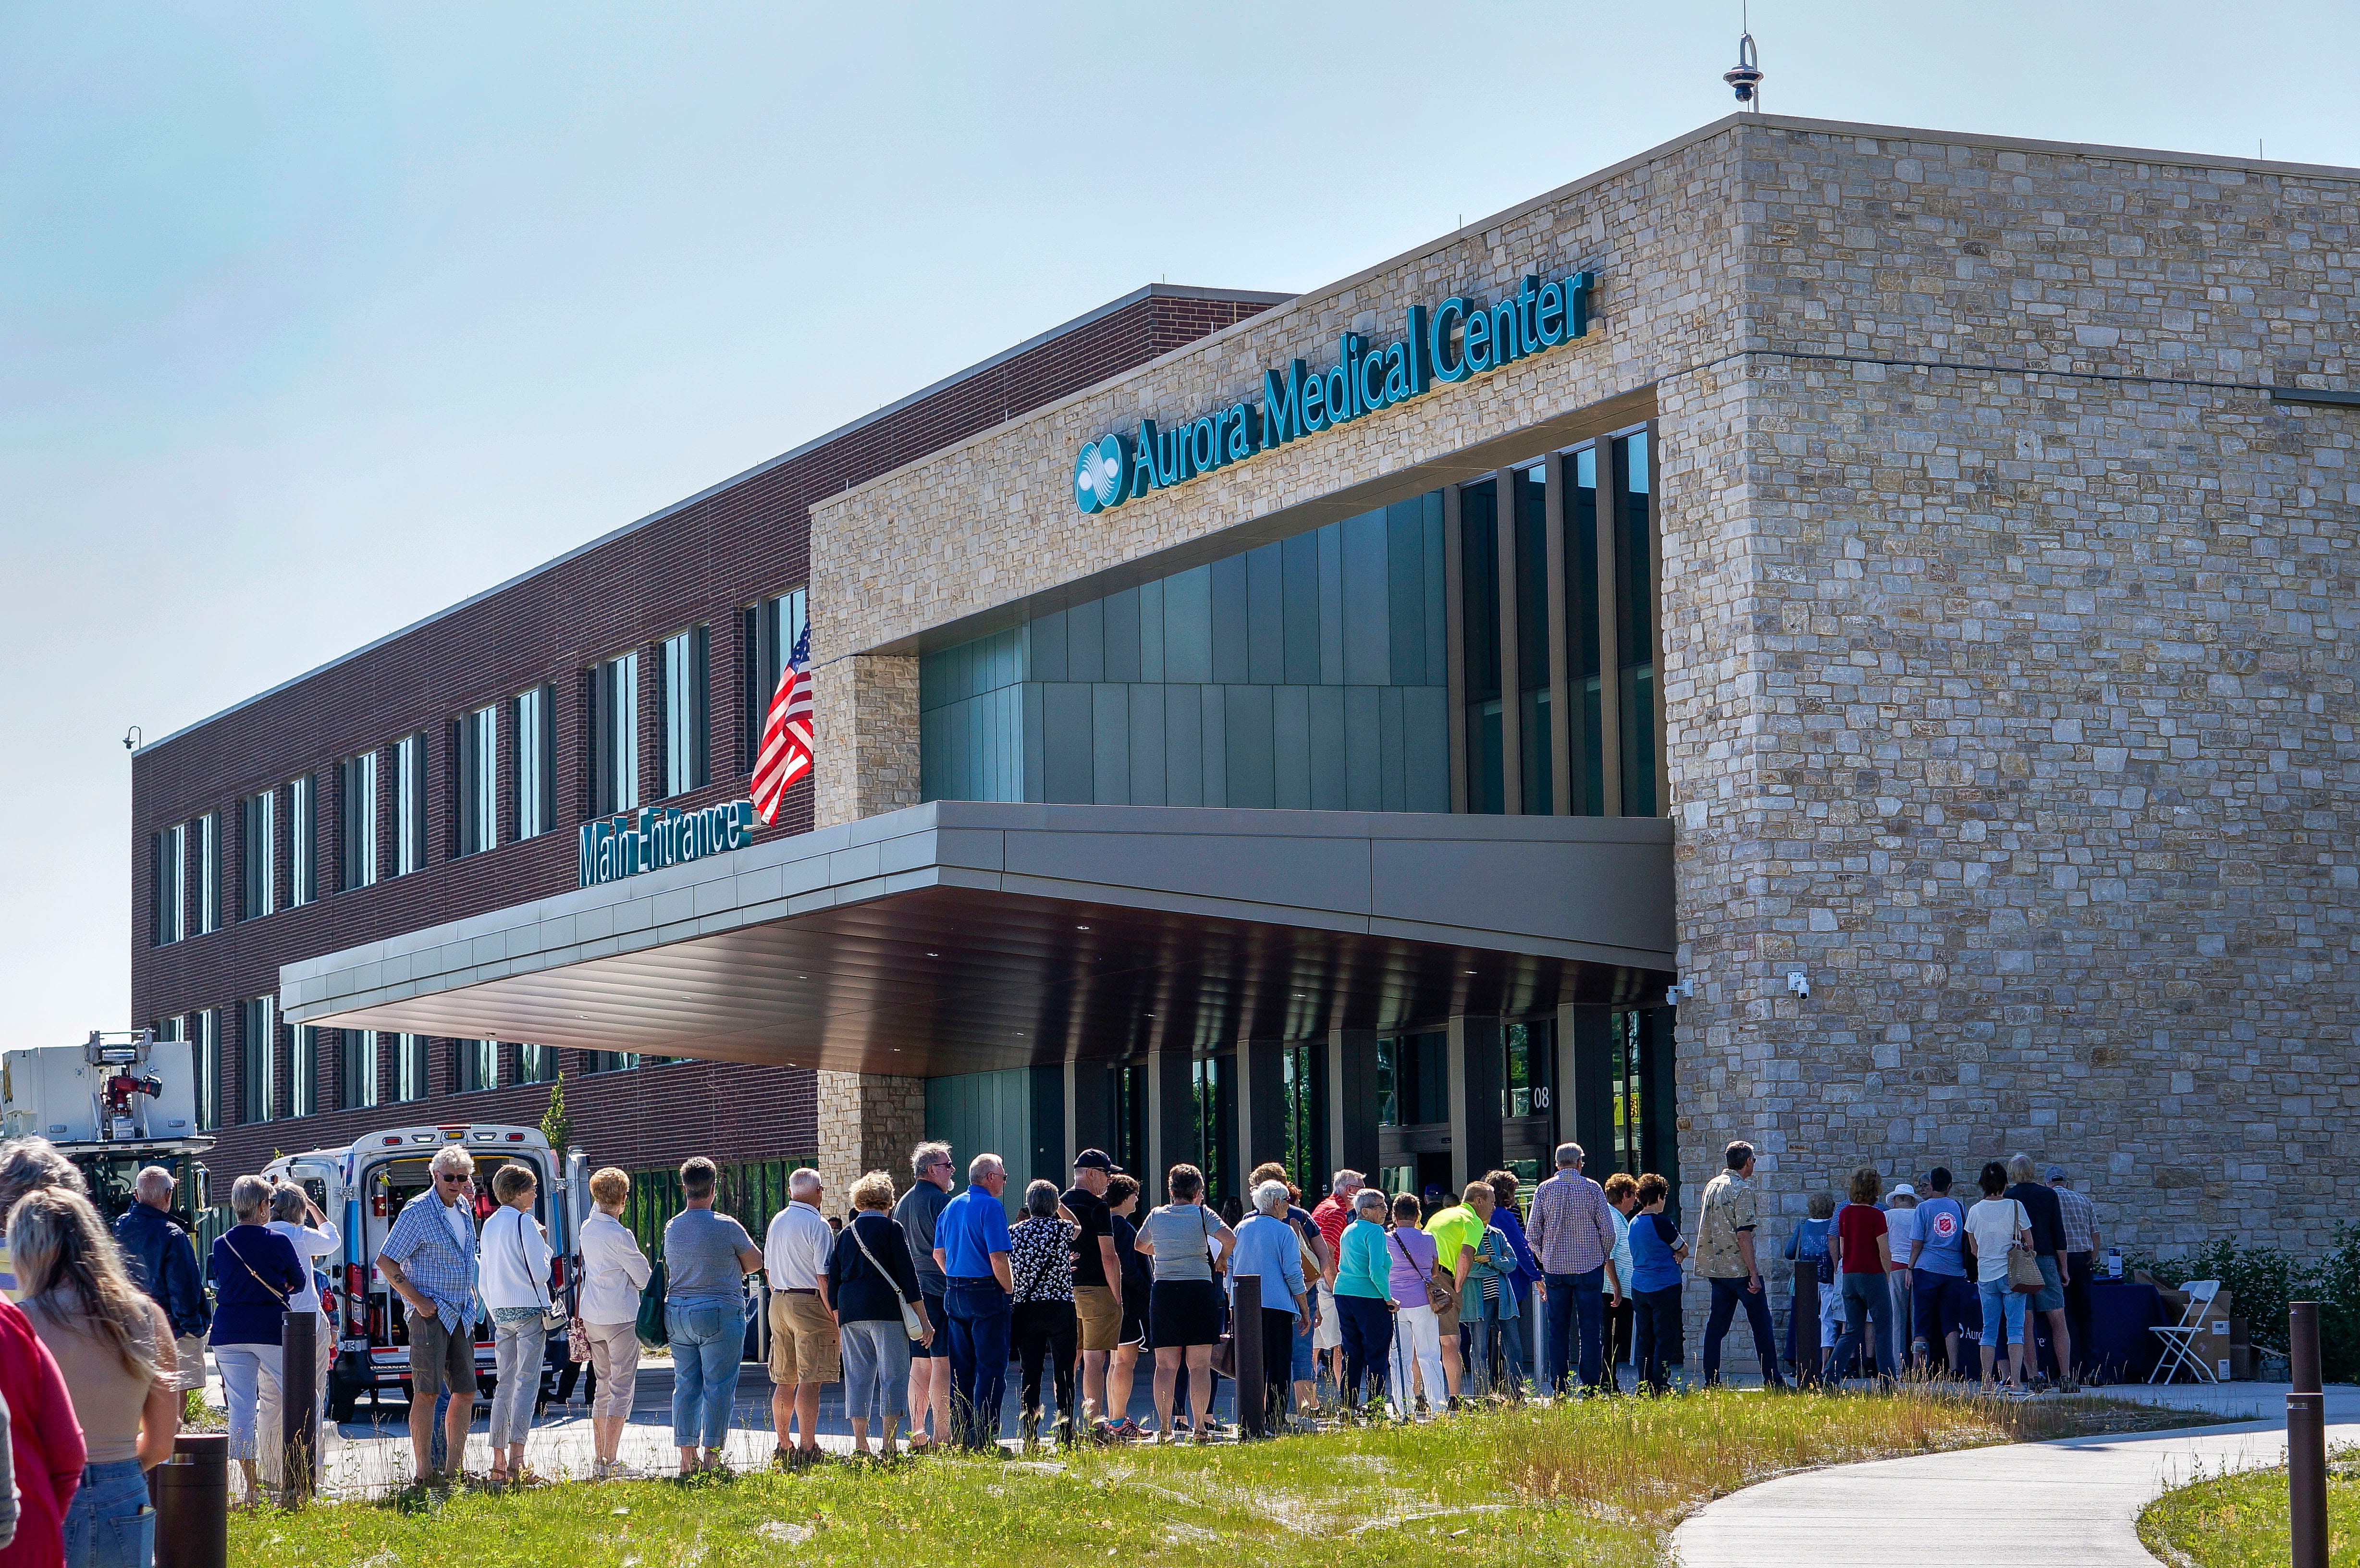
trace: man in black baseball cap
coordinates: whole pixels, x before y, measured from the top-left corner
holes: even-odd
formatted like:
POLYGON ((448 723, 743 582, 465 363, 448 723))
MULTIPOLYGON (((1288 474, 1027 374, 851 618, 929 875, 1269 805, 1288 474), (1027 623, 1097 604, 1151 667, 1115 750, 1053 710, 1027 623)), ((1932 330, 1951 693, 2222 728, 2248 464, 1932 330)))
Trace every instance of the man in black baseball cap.
POLYGON ((1084 1423, 1089 1427, 1121 1414, 1104 1410, 1106 1373, 1109 1358, 1120 1341, 1122 1321, 1121 1269, 1115 1248, 1111 1214, 1104 1196, 1114 1163, 1104 1150, 1093 1148, 1081 1150, 1074 1159, 1075 1184, 1062 1198, 1081 1229, 1074 1244, 1074 1294, 1082 1355, 1082 1399, 1084 1423))

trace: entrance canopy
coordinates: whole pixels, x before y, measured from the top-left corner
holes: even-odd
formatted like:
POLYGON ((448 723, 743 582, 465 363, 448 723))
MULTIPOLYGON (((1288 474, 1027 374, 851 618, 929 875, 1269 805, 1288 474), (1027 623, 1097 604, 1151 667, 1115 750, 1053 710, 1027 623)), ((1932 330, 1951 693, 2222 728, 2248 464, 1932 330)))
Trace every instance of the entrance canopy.
POLYGON ((1390 1029, 1459 1014, 1524 1015, 1565 1003, 1627 1002, 1667 983, 1674 969, 1672 831, 1661 819, 1033 805, 944 800, 730 852, 290 964, 279 975, 282 1015, 294 1023, 922 1076, 1325 1035, 1330 1029, 1390 1029))

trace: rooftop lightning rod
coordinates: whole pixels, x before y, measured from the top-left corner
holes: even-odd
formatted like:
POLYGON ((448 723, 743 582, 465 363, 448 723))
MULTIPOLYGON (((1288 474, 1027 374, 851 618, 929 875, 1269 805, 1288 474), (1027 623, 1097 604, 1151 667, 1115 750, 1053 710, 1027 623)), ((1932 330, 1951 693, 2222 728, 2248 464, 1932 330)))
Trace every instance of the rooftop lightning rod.
POLYGON ((1723 80, 1733 91, 1738 104, 1760 112, 1759 86, 1765 75, 1758 64, 1757 50, 1750 32, 1750 16, 1742 11, 1742 28, 1738 63, 1723 74, 1723 80))

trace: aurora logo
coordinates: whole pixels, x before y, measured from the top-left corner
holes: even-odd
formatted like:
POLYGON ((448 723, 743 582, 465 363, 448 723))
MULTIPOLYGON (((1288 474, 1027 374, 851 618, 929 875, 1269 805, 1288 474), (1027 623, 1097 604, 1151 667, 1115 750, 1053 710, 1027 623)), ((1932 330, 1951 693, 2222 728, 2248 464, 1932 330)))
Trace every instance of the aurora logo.
POLYGON ((1427 392, 1434 382, 1455 383, 1587 335, 1592 275, 1583 270, 1557 282, 1525 275, 1521 289, 1487 309, 1457 296, 1432 309, 1407 307, 1403 337, 1381 349, 1355 332, 1343 333, 1336 364, 1319 372, 1295 358, 1284 371, 1264 370, 1261 404, 1242 400, 1179 426, 1160 430, 1153 419, 1141 419, 1135 437, 1111 432, 1083 446, 1072 471, 1076 506, 1085 514, 1096 513, 1335 425, 1344 424, 1427 392))

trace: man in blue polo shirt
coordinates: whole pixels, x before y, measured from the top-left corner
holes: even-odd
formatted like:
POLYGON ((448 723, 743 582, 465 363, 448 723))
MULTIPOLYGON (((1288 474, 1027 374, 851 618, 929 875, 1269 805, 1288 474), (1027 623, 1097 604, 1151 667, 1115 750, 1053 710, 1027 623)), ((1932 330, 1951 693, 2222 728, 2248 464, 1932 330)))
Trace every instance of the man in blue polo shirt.
POLYGON ((968 1188, 944 1206, 935 1225, 934 1258, 946 1278, 945 1305, 950 1333, 952 1430, 961 1446, 978 1451, 998 1444, 1011 1341, 1012 1279, 1009 1258, 1011 1243, 1006 1214, 1000 1197, 1008 1180, 1001 1158, 984 1152, 970 1161, 968 1188))

